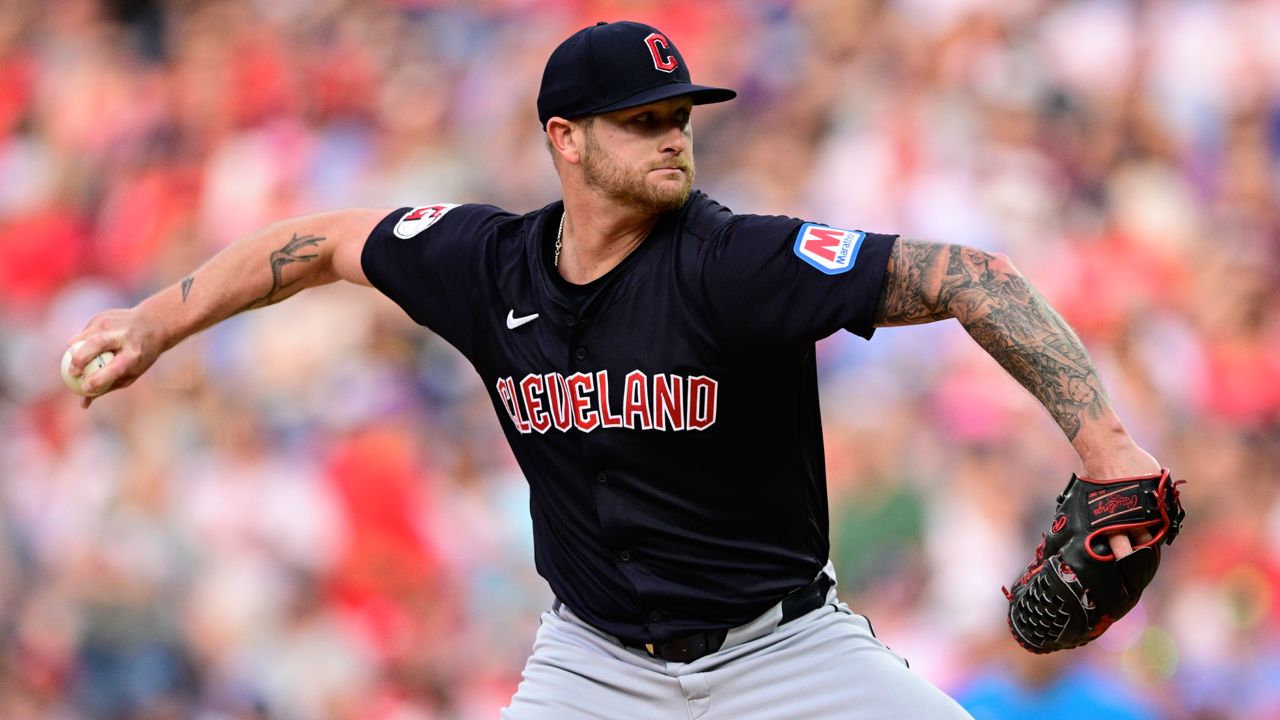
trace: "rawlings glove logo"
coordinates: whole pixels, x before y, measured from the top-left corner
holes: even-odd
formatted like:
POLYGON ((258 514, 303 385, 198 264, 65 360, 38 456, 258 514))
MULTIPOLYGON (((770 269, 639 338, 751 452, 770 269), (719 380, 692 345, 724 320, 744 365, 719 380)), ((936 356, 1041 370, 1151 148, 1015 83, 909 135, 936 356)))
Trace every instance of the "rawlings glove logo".
POLYGON ((1112 516, 1138 509, 1139 501, 1136 496, 1122 496, 1110 498, 1093 508, 1092 513, 1095 517, 1104 516, 1112 516))

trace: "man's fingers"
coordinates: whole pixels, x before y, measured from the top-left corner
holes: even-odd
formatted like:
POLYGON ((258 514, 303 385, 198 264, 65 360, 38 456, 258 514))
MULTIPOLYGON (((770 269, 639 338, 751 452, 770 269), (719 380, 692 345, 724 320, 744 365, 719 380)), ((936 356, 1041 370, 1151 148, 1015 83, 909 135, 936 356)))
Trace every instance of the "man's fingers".
POLYGON ((1117 560, 1133 553, 1135 546, 1141 546, 1153 541, 1153 536, 1148 528, 1140 528, 1133 532, 1132 538, 1128 532, 1119 532, 1108 537, 1111 548, 1117 560))
MULTIPOLYGON (((1116 559, 1120 559, 1132 554, 1133 550, 1132 544, 1128 535, 1124 533, 1118 533, 1108 537, 1108 539, 1111 547, 1116 559)), ((1149 539, 1151 534, 1147 533, 1149 539)))
POLYGON ((108 351, 119 353, 123 338, 123 331, 118 330, 106 332, 96 332, 77 338, 72 338, 72 357, 69 369, 72 375, 78 376, 82 374, 85 367, 92 359, 103 352, 108 351))
POLYGON ((103 368, 83 379, 81 385, 85 392, 96 395, 103 388, 109 387, 113 389, 126 387, 125 378, 131 378, 129 366, 136 357, 124 351, 119 351, 103 368))
POLYGON ((93 317, 80 332, 68 340, 70 346, 66 361, 67 383, 78 387, 77 391, 89 396, 80 403, 86 409, 92 404, 92 397, 110 390, 120 389, 131 385, 156 359, 146 348, 154 344, 154 328, 132 310, 115 309, 101 312, 93 317), (101 367, 85 376, 85 370, 98 357, 108 352, 113 356, 101 367))
POLYGON ((80 332, 68 339, 68 347, 74 347, 70 368, 73 375, 81 375, 85 367, 95 357, 105 351, 119 353, 123 345, 128 324, 124 321, 127 310, 113 309, 104 311, 93 317, 80 332))

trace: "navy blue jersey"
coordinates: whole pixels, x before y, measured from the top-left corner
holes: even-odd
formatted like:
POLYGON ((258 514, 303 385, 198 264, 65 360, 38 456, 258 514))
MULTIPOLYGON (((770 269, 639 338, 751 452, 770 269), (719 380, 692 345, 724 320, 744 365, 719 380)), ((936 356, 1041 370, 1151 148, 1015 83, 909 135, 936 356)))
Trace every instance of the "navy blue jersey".
POLYGON ((664 215, 645 241, 606 276, 586 287, 568 286, 550 265, 549 250, 564 208, 560 201, 524 216, 481 205, 440 205, 396 210, 373 229, 361 260, 369 280, 409 314, 463 352, 482 376, 511 447, 530 485, 537 569, 560 599, 593 626, 629 642, 650 642, 745 623, 815 576, 829 553, 827 505, 814 343, 842 328, 869 339, 894 237, 832 228, 787 217, 737 215, 696 191, 682 209, 664 215))

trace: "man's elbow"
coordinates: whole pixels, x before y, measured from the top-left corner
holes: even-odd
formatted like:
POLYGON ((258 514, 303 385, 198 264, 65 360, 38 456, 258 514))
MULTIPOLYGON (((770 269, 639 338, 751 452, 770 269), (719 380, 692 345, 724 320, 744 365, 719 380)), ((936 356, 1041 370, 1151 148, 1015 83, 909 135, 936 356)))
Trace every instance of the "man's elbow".
POLYGON ((359 209, 340 211, 331 215, 331 227, 336 241, 331 259, 333 279, 346 281, 366 286, 372 285, 363 271, 362 258, 365 243, 372 230, 390 211, 385 209, 359 209))
POLYGON ((1009 256, 1003 253, 985 253, 988 257, 988 269, 999 276, 1006 277, 1022 277, 1022 275, 1009 256))
POLYGON ((1033 294, 1029 283, 1007 255, 963 246, 952 246, 951 257, 939 297, 939 305, 945 308, 949 316, 957 319, 966 326, 986 320, 990 315, 1010 306, 1031 302, 1033 294))

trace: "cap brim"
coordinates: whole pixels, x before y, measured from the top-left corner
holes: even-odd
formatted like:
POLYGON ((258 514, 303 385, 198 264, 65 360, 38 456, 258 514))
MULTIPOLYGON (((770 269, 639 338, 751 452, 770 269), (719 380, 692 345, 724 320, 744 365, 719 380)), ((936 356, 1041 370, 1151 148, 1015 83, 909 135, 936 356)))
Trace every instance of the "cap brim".
POLYGON ((671 83, 658 86, 613 103, 589 111, 586 115, 601 114, 648 104, 676 97, 690 96, 694 105, 718 103, 734 99, 738 93, 731 89, 680 83, 671 83))

